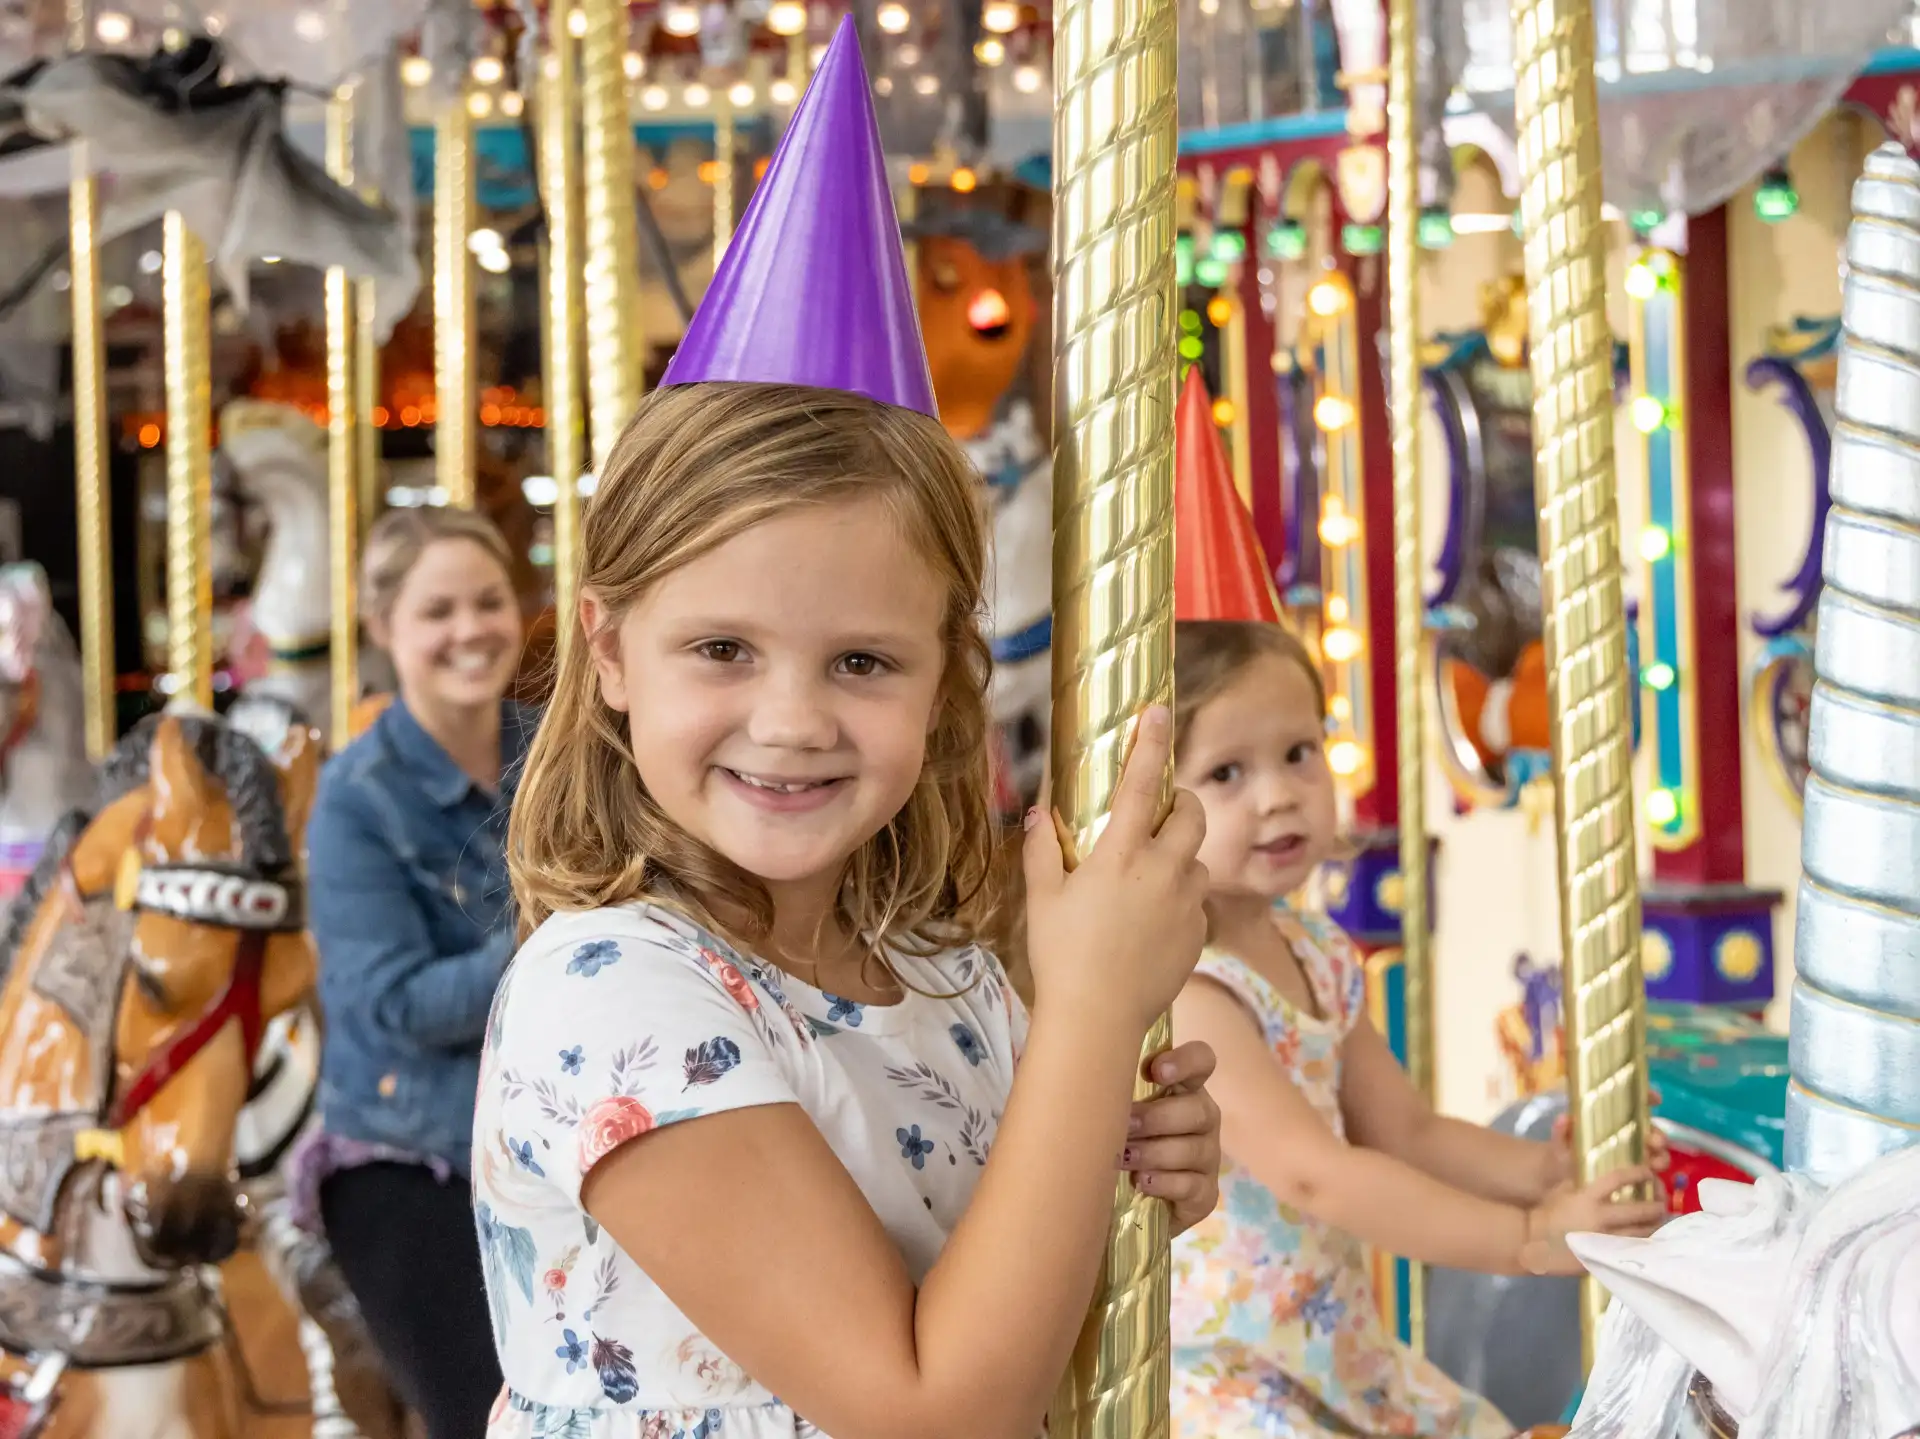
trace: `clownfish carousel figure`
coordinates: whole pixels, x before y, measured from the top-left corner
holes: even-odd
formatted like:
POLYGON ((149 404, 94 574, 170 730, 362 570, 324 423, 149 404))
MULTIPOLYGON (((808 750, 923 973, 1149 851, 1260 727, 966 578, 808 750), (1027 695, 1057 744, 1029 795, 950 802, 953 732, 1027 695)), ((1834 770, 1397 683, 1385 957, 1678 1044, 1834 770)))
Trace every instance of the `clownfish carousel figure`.
POLYGON ((1047 245, 1043 231, 1017 223, 981 202, 931 213, 902 227, 916 251, 918 305, 939 417, 987 482, 994 536, 990 598, 990 641, 994 661, 993 710, 997 733, 996 798, 1004 814, 1016 815, 1036 797, 1046 763, 1051 684, 1051 453, 1031 395, 1023 383, 1039 310, 1030 267, 1047 245))

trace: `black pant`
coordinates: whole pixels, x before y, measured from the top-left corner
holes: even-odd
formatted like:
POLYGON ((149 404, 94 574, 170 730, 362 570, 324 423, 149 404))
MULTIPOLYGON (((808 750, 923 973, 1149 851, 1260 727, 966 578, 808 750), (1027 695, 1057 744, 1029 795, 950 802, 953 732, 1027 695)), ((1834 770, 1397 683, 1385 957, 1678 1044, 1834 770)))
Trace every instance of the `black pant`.
POLYGON ((379 1163, 336 1172, 321 1185, 320 1203, 329 1246, 360 1307, 370 1335, 406 1403, 423 1417, 430 1439, 481 1439, 502 1380, 492 1334, 468 1184, 458 1177, 442 1185, 425 1166, 379 1163))

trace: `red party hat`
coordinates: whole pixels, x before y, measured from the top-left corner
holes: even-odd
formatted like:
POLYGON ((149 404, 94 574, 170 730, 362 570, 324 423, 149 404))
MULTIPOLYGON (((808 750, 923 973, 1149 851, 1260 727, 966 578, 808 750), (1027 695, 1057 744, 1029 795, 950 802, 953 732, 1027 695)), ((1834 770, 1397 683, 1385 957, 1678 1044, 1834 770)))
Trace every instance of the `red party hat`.
POLYGON ((1190 367, 1176 412, 1175 500, 1175 611, 1177 620, 1221 620, 1278 623, 1279 615, 1270 572, 1249 513, 1238 492, 1213 417, 1211 400, 1197 366, 1190 367))

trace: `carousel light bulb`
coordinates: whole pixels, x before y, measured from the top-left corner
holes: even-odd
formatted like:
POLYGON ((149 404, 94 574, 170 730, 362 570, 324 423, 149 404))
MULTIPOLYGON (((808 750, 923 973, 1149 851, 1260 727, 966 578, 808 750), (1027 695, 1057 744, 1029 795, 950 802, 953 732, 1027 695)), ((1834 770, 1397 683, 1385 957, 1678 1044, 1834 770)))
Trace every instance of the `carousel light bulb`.
POLYGON ((1349 606, 1345 596, 1334 594, 1327 597, 1325 605, 1325 614, 1328 621, 1334 624, 1344 624, 1349 617, 1349 606))
POLYGON ((990 0, 983 10, 982 24, 987 31, 997 34, 1007 34, 1017 29, 1020 21, 1020 7, 1011 0, 990 0))
POLYGON ((876 23, 884 33, 897 35, 906 32, 911 22, 911 17, 906 7, 897 0, 887 0, 876 11, 876 23))
POLYGON ((711 92, 705 84, 696 81, 688 84, 683 91, 683 102, 690 108, 702 108, 710 102, 711 92))
POLYGON ((958 193, 969 193, 977 187, 977 175, 971 168, 961 167, 954 170, 949 181, 951 188, 958 193))
POLYGON ((670 97, 666 88, 658 84, 650 84, 641 91, 640 100, 643 108, 650 111, 658 111, 667 107, 670 97))
POLYGON ((471 232, 468 239, 468 249, 476 256, 504 250, 504 240, 499 231, 484 226, 471 232))
POLYGON ((1663 427, 1667 422, 1669 414, 1666 404, 1655 396, 1641 395, 1634 398, 1630 406, 1630 416, 1635 428, 1645 435, 1651 435, 1663 427))
POLYGON ((808 63, 810 69, 817 69, 824 58, 827 47, 822 43, 816 43, 809 46, 808 53, 808 63))
POLYGON ((1643 669, 1642 682, 1647 688, 1661 693, 1671 688, 1677 676, 1672 665, 1663 662, 1657 662, 1643 669))
MULTIPOLYGON (((1317 528, 1318 534, 1322 542, 1331 548, 1338 548, 1350 544, 1359 536, 1359 521, 1346 511, 1337 497, 1329 497, 1327 501, 1317 528)), ((1345 619, 1345 614, 1335 615, 1329 612, 1329 619, 1337 622, 1345 619)))
POLYGON ((644 76, 646 69, 646 57, 638 51, 629 51, 624 58, 623 63, 624 72, 629 80, 639 80, 644 76))
POLYGON ((766 22, 768 27, 774 34, 789 37, 802 33, 807 27, 807 13, 805 5, 796 0, 776 0, 769 10, 766 22))
POLYGON ((1322 637, 1322 651, 1327 659, 1339 663, 1350 661, 1359 655, 1363 647, 1361 636, 1358 631, 1347 625, 1339 625, 1328 630, 1322 637))
POLYGON ((910 68, 918 64, 921 59, 921 51, 917 45, 907 42, 898 46, 895 52, 895 58, 900 66, 910 68))
POLYGON ((1351 739, 1339 739, 1328 747, 1327 756, 1329 768, 1336 776, 1348 777, 1360 772, 1366 754, 1359 744, 1351 739))
POLYGON ((401 62, 400 75, 404 84, 413 88, 419 88, 428 84, 432 79, 433 69, 431 62, 421 55, 410 55, 401 62))
POLYGON ((873 88, 875 93, 883 97, 891 95, 894 87, 892 77, 883 74, 873 82, 873 88))
POLYGON ((1666 528, 1656 525, 1649 525, 1642 532, 1639 542, 1639 550, 1642 558, 1650 563, 1660 561, 1672 552, 1672 535, 1666 528))
POLYGON ((972 49, 977 62, 985 66, 997 66, 1005 60, 1005 45, 998 39, 990 36, 978 41, 972 49))
POLYGON ((1655 825, 1663 827, 1670 826, 1678 820, 1681 806, 1678 795, 1672 789, 1656 788, 1649 793, 1646 808, 1648 817, 1655 825))
POLYGON ((105 11, 96 16, 95 31, 98 40, 103 44, 111 46, 124 44, 131 38, 133 30, 132 20, 126 14, 115 11, 105 11))
POLYGON ((697 7, 691 4, 679 3, 666 6, 661 13, 660 23, 668 34, 681 38, 689 38, 698 34, 701 27, 700 13, 697 7))
POLYGON ((744 80, 734 83, 728 90, 728 102, 737 109, 751 106, 755 103, 757 96, 754 86, 750 82, 744 80))
POLYGON ((1339 431, 1352 424, 1355 418, 1355 409, 1351 402, 1338 395, 1323 395, 1314 403, 1313 418, 1318 428, 1327 433, 1339 431))
POLYGON ((1217 426, 1224 427, 1232 424, 1235 412, 1232 400, 1222 397, 1213 401, 1212 416, 1214 422, 1217 426))
POLYGON ((1651 298, 1659 288, 1658 278, 1651 267, 1644 261, 1637 261, 1628 267, 1624 280, 1624 287, 1628 295, 1635 300, 1644 301, 1651 298))
POLYGON ((1216 328, 1222 328, 1230 322, 1233 312, 1233 305, 1231 300, 1224 296, 1216 296, 1208 301, 1206 312, 1209 322, 1216 328))
POLYGON ((505 274, 511 269, 511 258, 504 249, 484 251, 476 256, 476 263, 484 270, 493 274, 505 274))
POLYGON ((787 78, 781 77, 771 82, 769 88, 769 96, 773 103, 780 106, 789 106, 796 102, 798 93, 796 84, 787 78))
POLYGON ((471 71, 473 80, 480 85, 493 85, 499 83, 504 75, 504 64, 497 56, 483 55, 475 59, 472 63, 471 71))
POLYGON ((470 115, 476 119, 483 119, 491 114, 493 107, 492 96, 484 91, 474 91, 467 96, 467 107, 470 115))
POLYGON ((938 77, 931 74, 921 74, 914 77, 913 86, 915 92, 923 96, 931 96, 939 92, 940 84, 938 77))
POLYGON ((1012 81, 1016 91, 1030 94, 1039 91, 1042 83, 1040 72, 1036 67, 1029 65, 1022 65, 1013 70, 1012 81))
POLYGON ((1339 314, 1346 307, 1346 295, 1341 286, 1328 281, 1321 281, 1311 288, 1307 296, 1309 309, 1316 315, 1325 318, 1339 314))
POLYGON ((510 118, 517 118, 524 112, 524 99, 521 93, 517 91, 509 91, 500 96, 499 107, 501 113, 510 118))
POLYGON ((570 11, 567 20, 567 30, 569 35, 576 39, 584 38, 588 28, 587 17, 584 10, 577 6, 570 11))

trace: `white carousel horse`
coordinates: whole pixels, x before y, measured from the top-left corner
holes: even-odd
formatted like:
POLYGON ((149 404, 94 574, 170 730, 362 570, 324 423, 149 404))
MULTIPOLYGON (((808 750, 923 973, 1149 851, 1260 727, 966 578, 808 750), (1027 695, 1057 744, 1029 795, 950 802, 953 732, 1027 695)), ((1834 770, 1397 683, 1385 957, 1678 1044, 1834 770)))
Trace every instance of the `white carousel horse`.
POLYGON ((1700 1185, 1701 1212, 1674 1220, 1649 1240, 1578 1234, 1568 1242, 1615 1297, 1599 1337, 1595 1367, 1570 1439, 1665 1439, 1690 1422, 1711 1431, 1721 1416, 1761 1439, 1890 1439, 1920 1422, 1920 1146, 1886 1156, 1829 1190, 1803 1175, 1767 1175, 1751 1186, 1710 1179, 1700 1185))
POLYGON ((239 705, 266 698, 291 704, 324 732, 331 713, 329 521, 326 431, 295 409, 281 403, 242 399, 227 404, 220 414, 221 454, 242 497, 266 512, 268 531, 246 622, 235 625, 236 646, 250 629, 266 649, 265 673, 245 686, 239 705))
POLYGON ((988 484, 992 506, 993 544, 988 590, 990 642, 994 660, 992 687, 992 715, 1007 743, 1006 760, 1014 787, 1028 800, 1037 793, 1047 760, 1051 692, 1052 522, 1051 457, 1038 435, 1029 402, 1016 399, 984 435, 962 446, 988 484))
POLYGON ((0 916, 36 864, 44 842, 64 815, 90 799, 95 777, 85 747, 83 682, 79 651, 63 620, 54 609, 45 575, 37 564, 0 567, 0 916))

